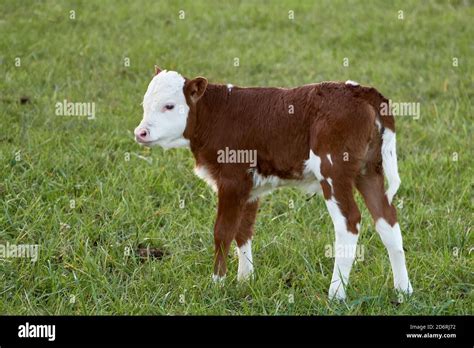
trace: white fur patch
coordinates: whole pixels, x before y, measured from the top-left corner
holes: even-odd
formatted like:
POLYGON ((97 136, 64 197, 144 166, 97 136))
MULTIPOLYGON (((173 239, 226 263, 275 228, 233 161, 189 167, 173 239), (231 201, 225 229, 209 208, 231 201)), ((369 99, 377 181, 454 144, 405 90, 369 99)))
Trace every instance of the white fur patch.
POLYGON ((281 179, 276 176, 264 176, 259 173, 256 169, 250 171, 252 176, 253 183, 253 187, 250 195, 249 202, 255 201, 258 198, 267 194, 271 193, 272 191, 280 186, 281 179))
POLYGON ((313 163, 308 161, 312 159, 305 161, 305 167, 303 171, 303 178, 299 180, 295 179, 282 179, 277 176, 269 175, 271 176, 263 176, 255 169, 251 170, 250 172, 252 176, 253 184, 253 188, 250 195, 249 202, 256 200, 257 198, 270 193, 277 188, 286 187, 295 187, 308 194, 321 193, 322 191, 320 183, 316 178, 310 167, 313 163))
POLYGON ((326 200, 326 205, 333 222, 334 228, 337 231, 345 231, 347 230, 346 223, 346 219, 343 215, 339 207, 338 203, 334 197, 330 198, 332 199, 326 200))
POLYGON ((333 165, 332 159, 330 154, 325 155, 327 156, 327 158, 331 165, 333 165))
POLYGON ((315 154, 312 150, 310 150, 309 157, 309 158, 305 163, 305 172, 308 171, 314 174, 316 177, 318 181, 322 181, 324 178, 321 173, 321 158, 315 154))
POLYGON ((376 118, 375 123, 379 132, 381 132, 382 126, 379 120, 377 119, 376 118))
POLYGON ((387 179, 388 185, 386 195, 390 204, 400 185, 401 181, 399 176, 398 169, 396 150, 396 137, 394 132, 386 128, 382 136, 382 163, 385 175, 387 179))
POLYGON ((216 284, 223 284, 224 282, 226 277, 224 276, 218 276, 220 275, 213 274, 212 277, 212 281, 216 284))
POLYGON ((333 185, 332 180, 329 176, 326 180, 330 186, 331 188, 332 191, 333 189, 333 185))
POLYGON ((240 281, 249 279, 252 276, 254 268, 253 267, 253 260, 252 255, 251 244, 252 240, 250 238, 245 244, 237 248, 238 258, 239 258, 238 271, 237 279, 240 281))
POLYGON ((227 84, 227 88, 229 93, 231 93, 232 89, 234 86, 231 84, 227 84))
POLYGON ((359 86, 360 84, 357 82, 350 80, 348 80, 344 83, 347 85, 355 86, 359 86))
POLYGON ((392 227, 384 218, 379 218, 376 222, 376 229, 380 237, 388 252, 394 279, 394 285, 395 289, 409 294, 413 292, 412 286, 409 280, 405 260, 405 256, 403 246, 402 237, 399 224, 397 223, 392 227))
POLYGON ((205 166, 202 165, 194 167, 194 171, 195 175, 206 182, 213 190, 215 193, 218 190, 217 183, 208 170, 205 166))
POLYGON ((144 114, 143 119, 137 129, 147 128, 149 135, 149 142, 144 144, 150 146, 155 145, 159 145, 165 148, 184 147, 189 145, 189 140, 184 138, 183 133, 186 126, 189 110, 189 106, 187 105, 183 90, 185 79, 177 72, 164 70, 158 74, 152 79, 144 96, 143 103, 144 114), (167 110, 166 105, 174 107, 167 110))

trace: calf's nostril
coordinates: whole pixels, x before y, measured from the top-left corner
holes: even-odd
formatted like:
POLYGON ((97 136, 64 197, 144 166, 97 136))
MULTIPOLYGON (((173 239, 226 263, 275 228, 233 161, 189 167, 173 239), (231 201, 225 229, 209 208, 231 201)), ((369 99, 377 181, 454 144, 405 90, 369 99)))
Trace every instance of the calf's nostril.
POLYGON ((142 138, 146 138, 148 134, 148 131, 145 129, 143 129, 139 131, 139 136, 142 138))

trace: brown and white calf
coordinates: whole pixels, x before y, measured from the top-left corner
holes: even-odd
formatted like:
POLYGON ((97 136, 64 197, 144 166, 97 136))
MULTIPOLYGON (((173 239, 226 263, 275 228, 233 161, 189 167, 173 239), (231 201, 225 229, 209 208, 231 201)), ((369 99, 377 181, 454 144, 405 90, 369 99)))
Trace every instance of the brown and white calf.
POLYGON ((218 194, 217 218, 214 229, 215 253, 214 280, 222 280, 226 273, 226 258, 232 241, 236 239, 239 259, 238 280, 247 279, 253 274, 251 244, 259 197, 279 187, 294 185, 310 193, 322 192, 335 229, 335 249, 345 252, 337 252, 329 292, 329 298, 344 299, 350 272, 355 257, 361 217, 354 195, 355 188, 360 192, 375 222, 375 227, 388 251, 393 273, 395 289, 410 294, 412 289, 407 272, 400 228, 392 200, 400 184, 397 164, 394 119, 392 115, 381 115, 382 106, 389 101, 373 88, 361 86, 354 82, 324 82, 293 88, 241 87, 219 84, 210 84, 203 76, 188 80, 176 72, 157 69, 155 76, 150 83, 143 100, 144 118, 134 132, 137 142, 146 146, 160 145, 164 148, 190 147, 196 161, 195 173, 212 187, 218 194), (218 159, 224 150, 256 153, 256 162, 218 159), (384 190, 384 172, 388 182, 388 190, 384 190))

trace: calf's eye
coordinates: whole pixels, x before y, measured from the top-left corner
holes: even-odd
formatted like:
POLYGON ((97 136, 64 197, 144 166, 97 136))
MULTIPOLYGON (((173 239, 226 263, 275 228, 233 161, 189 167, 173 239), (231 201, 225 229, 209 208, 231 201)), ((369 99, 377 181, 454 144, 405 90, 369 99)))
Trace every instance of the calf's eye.
POLYGON ((170 104, 166 104, 165 107, 166 110, 170 110, 174 109, 174 105, 170 104))

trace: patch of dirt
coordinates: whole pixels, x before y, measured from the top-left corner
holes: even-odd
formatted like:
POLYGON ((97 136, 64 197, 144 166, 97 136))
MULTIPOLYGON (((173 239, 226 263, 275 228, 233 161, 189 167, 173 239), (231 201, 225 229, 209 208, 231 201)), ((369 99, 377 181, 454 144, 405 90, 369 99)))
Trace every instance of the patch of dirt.
POLYGON ((138 256, 141 262, 144 262, 150 259, 152 259, 161 260, 164 256, 168 255, 168 253, 160 248, 140 245, 136 251, 136 253, 138 256))
POLYGON ((22 105, 26 104, 30 102, 30 97, 26 96, 21 96, 20 98, 20 102, 22 105))

